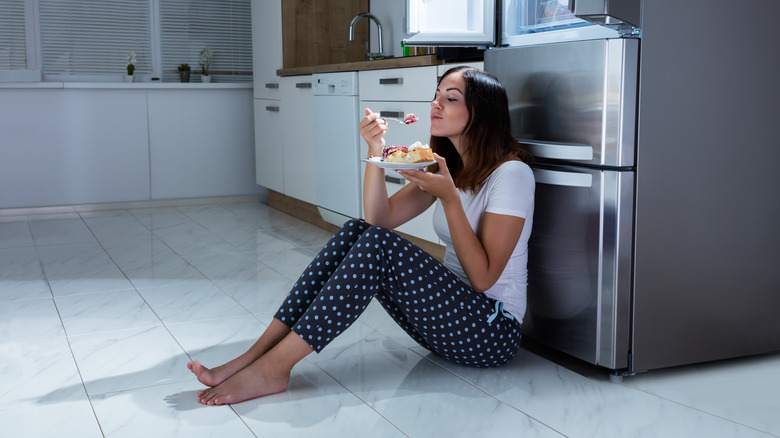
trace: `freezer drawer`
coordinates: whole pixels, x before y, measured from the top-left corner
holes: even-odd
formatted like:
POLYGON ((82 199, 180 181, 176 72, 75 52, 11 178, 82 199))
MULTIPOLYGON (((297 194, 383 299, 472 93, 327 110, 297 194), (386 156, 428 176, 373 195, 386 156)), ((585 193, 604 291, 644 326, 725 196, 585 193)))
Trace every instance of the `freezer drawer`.
POLYGON ((550 158, 597 166, 630 167, 635 165, 635 153, 638 63, 639 41, 630 39, 603 39, 490 50, 485 53, 485 69, 498 77, 507 89, 514 136, 523 142, 537 158, 550 158), (575 155, 561 156, 561 151, 572 150, 575 155))
POLYGON ((524 333, 528 336, 588 362, 613 369, 625 368, 628 364, 633 216, 633 195, 634 173, 630 171, 617 171, 559 166, 537 166, 534 170, 536 185, 534 229, 529 242, 528 314, 524 323, 524 333))

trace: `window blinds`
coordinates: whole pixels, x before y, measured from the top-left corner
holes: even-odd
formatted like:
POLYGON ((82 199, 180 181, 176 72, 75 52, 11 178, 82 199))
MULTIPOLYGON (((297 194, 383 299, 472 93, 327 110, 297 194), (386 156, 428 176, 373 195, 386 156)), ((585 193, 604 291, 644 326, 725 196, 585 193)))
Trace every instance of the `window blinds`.
POLYGON ((205 49, 212 49, 212 61, 208 72, 217 82, 243 82, 252 81, 251 0, 159 0, 161 62, 164 81, 178 81, 177 66, 183 63, 189 64, 193 75, 201 74, 200 59, 200 52, 205 49))
POLYGON ((149 0, 39 0, 39 12, 43 68, 45 76, 56 75, 114 75, 126 74, 127 55, 132 49, 137 54, 136 73, 150 73, 152 54, 149 0))
POLYGON ((0 70, 27 70, 27 50, 25 20, 25 0, 2 0, 0 3, 0 70))

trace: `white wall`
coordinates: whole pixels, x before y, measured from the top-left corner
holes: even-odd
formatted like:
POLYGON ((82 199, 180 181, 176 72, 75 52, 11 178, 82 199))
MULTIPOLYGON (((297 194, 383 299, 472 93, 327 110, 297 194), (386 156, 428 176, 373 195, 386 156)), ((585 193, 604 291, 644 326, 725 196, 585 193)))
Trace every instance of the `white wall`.
MULTIPOLYGON (((400 44, 405 32, 405 4, 404 0, 376 0, 370 2, 370 12, 377 16, 382 25, 383 31, 383 43, 385 54, 399 57, 404 56, 400 44)), ((378 52, 377 31, 375 25, 372 20, 370 28, 370 34, 369 39, 371 43, 371 52, 378 52)))
POLYGON ((199 84, 173 84, 167 87, 162 84, 110 84, 102 85, 43 83, 0 87, 0 208, 51 206, 214 196, 254 195, 264 191, 255 183, 254 160, 252 89, 244 85, 226 84, 205 89, 199 84))

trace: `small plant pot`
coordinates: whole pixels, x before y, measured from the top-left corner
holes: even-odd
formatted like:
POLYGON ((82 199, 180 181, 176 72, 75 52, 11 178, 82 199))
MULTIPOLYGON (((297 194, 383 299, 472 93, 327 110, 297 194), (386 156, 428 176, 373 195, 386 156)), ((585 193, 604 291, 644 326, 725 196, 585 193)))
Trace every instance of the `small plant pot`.
POLYGON ((210 83, 211 81, 211 76, 207 75, 202 75, 201 78, 201 82, 204 83, 210 83))
POLYGON ((124 81, 130 83, 134 82, 134 75, 125 75, 124 77, 124 81))
POLYGON ((180 78, 180 82, 185 83, 189 83, 190 81, 190 75, 191 71, 189 70, 185 71, 181 71, 179 72, 180 78))

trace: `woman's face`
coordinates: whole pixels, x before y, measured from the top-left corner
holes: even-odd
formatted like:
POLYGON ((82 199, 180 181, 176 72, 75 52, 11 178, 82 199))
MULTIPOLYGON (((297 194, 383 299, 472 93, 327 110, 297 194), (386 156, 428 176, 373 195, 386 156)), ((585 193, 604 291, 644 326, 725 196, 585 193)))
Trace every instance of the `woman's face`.
POLYGON ((468 110, 465 101, 465 81, 461 72, 455 72, 444 77, 437 88, 435 96, 431 104, 431 135, 441 137, 445 137, 449 138, 462 154, 459 143, 460 137, 465 130, 469 120, 468 110))

